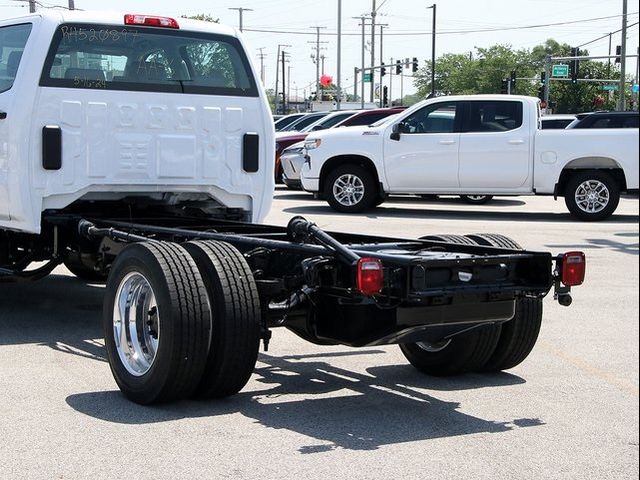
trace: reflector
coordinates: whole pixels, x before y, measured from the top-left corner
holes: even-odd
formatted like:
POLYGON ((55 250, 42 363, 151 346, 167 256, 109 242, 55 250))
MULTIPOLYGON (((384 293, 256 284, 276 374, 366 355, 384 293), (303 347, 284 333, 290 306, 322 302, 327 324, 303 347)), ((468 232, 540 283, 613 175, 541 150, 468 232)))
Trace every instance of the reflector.
POLYGON ((360 292, 367 296, 371 296, 380 292, 383 287, 383 277, 384 279, 382 260, 375 258, 365 258, 367 257, 359 259, 357 266, 357 287, 360 292))
POLYGON ((567 286, 576 286, 581 285, 584 281, 586 270, 586 258, 584 252, 569 252, 564 254, 562 266, 562 283, 567 286))

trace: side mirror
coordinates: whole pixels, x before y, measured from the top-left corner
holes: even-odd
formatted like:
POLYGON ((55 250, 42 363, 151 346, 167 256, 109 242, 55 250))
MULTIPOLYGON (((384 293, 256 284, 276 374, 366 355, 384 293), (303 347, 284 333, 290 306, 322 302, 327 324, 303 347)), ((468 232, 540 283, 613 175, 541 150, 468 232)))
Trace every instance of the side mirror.
POLYGON ((400 141, 403 124, 400 122, 401 123, 394 124, 392 128, 392 132, 390 136, 390 139, 396 141, 400 141))

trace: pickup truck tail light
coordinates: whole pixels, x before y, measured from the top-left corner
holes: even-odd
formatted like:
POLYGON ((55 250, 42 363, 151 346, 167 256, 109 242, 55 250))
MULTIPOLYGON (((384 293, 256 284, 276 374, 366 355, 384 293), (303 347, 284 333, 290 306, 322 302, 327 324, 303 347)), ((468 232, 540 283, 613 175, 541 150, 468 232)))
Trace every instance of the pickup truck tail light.
POLYGON ((132 25, 179 29, 179 25, 175 19, 168 17, 133 14, 125 14, 124 21, 125 25, 132 25))
POLYGON ((586 267, 586 258, 584 252, 568 252, 563 255, 562 268, 562 276, 561 280, 564 285, 569 286, 576 286, 580 285, 584 282, 586 267))
POLYGON ((381 260, 376 258, 365 258, 367 257, 358 259, 357 268, 357 289, 363 294, 367 296, 371 296, 381 292, 384 284, 383 265, 381 260))

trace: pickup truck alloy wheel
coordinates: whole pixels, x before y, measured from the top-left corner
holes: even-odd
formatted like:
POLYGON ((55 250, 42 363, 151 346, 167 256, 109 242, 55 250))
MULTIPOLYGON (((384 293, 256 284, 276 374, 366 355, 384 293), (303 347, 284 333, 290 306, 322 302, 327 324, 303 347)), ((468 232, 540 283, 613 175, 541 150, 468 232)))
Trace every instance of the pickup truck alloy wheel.
POLYGON ((364 185, 361 179, 354 175, 346 174, 337 178, 333 184, 333 194, 336 201, 342 205, 349 207, 356 205, 363 199, 365 191, 364 185))
POLYGON ((171 242, 152 241, 128 245, 116 258, 111 269, 105 292, 103 323, 107 356, 114 378, 120 389, 128 398, 137 403, 148 404, 172 401, 191 396, 198 386, 206 365, 210 339, 212 318, 205 284, 194 261, 183 247, 171 242))
POLYGON ((325 198, 333 209, 345 213, 358 213, 364 211, 373 207, 380 203, 380 197, 376 188, 376 183, 372 174, 365 168, 359 165, 347 164, 339 167, 329 173, 324 183, 325 198))
POLYGON ((603 171, 578 171, 569 180, 564 190, 565 202, 570 212, 576 217, 584 221, 596 221, 603 220, 611 216, 618 206, 620 197, 620 190, 618 184, 611 175, 603 171))
POLYGON ((461 198, 466 202, 470 204, 476 205, 480 205, 485 204, 489 202, 493 199, 493 195, 462 195, 461 198))
POLYGON ((124 277, 119 286, 116 295, 116 301, 114 305, 113 320, 114 338, 118 354, 123 365, 129 373, 135 376, 141 376, 148 372, 154 362, 158 347, 160 331, 159 313, 155 294, 149 282, 142 274, 135 272, 124 277))

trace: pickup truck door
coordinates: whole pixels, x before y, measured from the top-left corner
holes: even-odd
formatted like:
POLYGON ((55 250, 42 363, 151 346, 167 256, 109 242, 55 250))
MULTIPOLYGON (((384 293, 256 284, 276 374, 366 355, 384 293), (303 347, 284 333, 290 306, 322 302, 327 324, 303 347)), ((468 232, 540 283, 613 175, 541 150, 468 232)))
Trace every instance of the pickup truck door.
POLYGON ((523 112, 523 102, 516 100, 480 100, 465 102, 464 117, 460 139, 459 160, 459 179, 461 190, 465 191, 482 190, 498 191, 503 190, 513 191, 530 190, 532 138, 530 134, 532 128, 523 112))
POLYGON ((445 101, 428 105, 404 118, 400 122, 400 137, 398 141, 391 138, 391 127, 385 132, 384 147, 384 168, 390 192, 416 192, 453 190, 458 188, 458 152, 460 135, 458 129, 461 102, 445 101))
POLYGON ((15 195, 19 186, 15 179, 15 173, 17 169, 14 163, 21 161, 17 156, 18 148, 13 144, 18 130, 17 126, 15 105, 19 100, 19 91, 14 85, 23 52, 32 28, 32 23, 19 24, 0 27, 0 220, 11 220, 10 206, 12 197, 11 192, 15 195), (14 173, 12 182, 12 172, 14 173))

